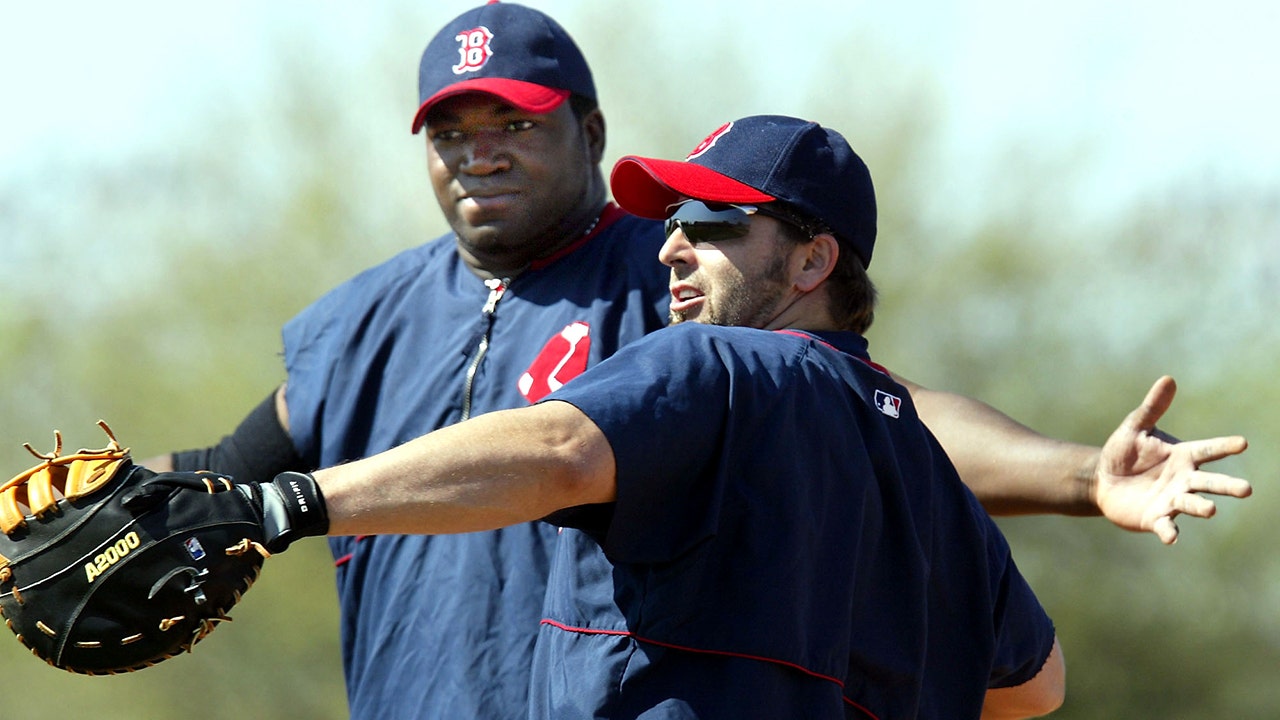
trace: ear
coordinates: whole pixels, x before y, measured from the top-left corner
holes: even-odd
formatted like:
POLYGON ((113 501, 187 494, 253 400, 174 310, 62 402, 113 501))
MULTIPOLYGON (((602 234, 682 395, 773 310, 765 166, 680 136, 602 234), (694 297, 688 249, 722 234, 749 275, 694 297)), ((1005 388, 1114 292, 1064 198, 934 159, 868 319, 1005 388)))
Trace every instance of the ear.
POLYGON ((591 159, 594 164, 598 164, 602 161, 605 149, 606 135, 605 121, 602 113, 598 107, 586 115, 582 121, 582 127, 591 155, 591 159))
POLYGON ((835 269, 840 250, 837 240, 830 233, 820 233, 811 241, 798 246, 802 253, 803 264, 793 281, 797 289, 803 292, 810 292, 819 287, 835 269))

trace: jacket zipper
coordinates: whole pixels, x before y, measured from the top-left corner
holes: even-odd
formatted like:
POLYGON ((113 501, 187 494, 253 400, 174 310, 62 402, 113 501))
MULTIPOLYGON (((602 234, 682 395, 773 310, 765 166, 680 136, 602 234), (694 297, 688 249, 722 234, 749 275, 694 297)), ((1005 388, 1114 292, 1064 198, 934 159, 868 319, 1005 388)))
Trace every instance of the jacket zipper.
POLYGON ((477 348, 472 360, 466 370, 462 402, 462 420, 468 419, 471 413, 472 399, 475 376, 482 361, 489 347, 492 329, 494 323, 497 305, 506 292, 510 282, 510 278, 492 278, 484 281, 489 290, 488 298, 481 311, 485 321, 485 327, 477 348))

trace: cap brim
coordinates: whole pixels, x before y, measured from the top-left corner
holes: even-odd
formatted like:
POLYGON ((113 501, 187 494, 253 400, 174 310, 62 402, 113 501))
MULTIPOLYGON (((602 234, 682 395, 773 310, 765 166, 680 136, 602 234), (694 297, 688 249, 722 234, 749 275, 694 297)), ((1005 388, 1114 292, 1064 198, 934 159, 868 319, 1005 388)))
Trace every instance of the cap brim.
POLYGON ((774 197, 703 166, 690 162, 626 156, 615 163, 610 180, 613 197, 619 206, 637 216, 654 219, 665 219, 671 215, 674 205, 687 198, 706 201, 730 203, 759 203, 773 201, 774 197))
POLYGON ((412 132, 416 134, 425 123, 427 114, 434 105, 447 98, 468 93, 482 93, 495 96, 526 112, 538 114, 549 113, 561 105, 571 95, 569 91, 506 78, 476 78, 452 84, 440 90, 422 102, 413 120, 412 132))

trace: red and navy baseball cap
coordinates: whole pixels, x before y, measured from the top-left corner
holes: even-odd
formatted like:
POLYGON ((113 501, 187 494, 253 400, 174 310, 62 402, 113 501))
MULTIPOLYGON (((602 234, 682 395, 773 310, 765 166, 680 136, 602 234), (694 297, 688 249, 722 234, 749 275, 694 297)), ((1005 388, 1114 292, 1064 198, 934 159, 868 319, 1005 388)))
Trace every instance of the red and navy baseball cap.
POLYGON ((839 133, 813 122, 786 116, 760 115, 727 122, 704 139, 683 161, 626 156, 617 161, 610 176, 614 200, 633 215, 660 220, 672 215, 677 204, 686 199, 735 204, 783 203, 811 220, 822 224, 857 253, 865 268, 870 264, 876 233, 876 205, 872 180, 867 166, 839 133))
POLYGON ((518 4, 492 1, 459 15, 434 36, 425 49, 420 62, 419 79, 420 106, 413 121, 412 130, 415 134, 420 130, 431 107, 443 99, 463 93, 478 92, 493 95, 525 111, 539 114, 553 111, 573 93, 596 101, 596 91, 588 64, 572 38, 556 21, 543 13, 518 4))

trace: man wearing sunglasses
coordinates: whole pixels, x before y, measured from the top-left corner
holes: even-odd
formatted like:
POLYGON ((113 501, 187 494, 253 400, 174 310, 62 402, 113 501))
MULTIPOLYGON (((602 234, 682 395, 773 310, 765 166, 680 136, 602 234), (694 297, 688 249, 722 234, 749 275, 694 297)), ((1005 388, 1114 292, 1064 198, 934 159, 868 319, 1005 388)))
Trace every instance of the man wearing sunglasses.
POLYGON ((1049 714, 1062 703, 1065 671, 1052 624, 1014 564, 1006 542, 919 419, 908 391, 871 360, 863 334, 872 321, 877 294, 866 272, 876 240, 876 208, 870 172, 840 134, 811 122, 782 116, 754 116, 726 124, 684 162, 625 156, 611 174, 614 198, 636 216, 667 220, 668 235, 658 255, 668 268, 673 325, 632 343, 531 407, 487 413, 359 461, 291 478, 324 499, 330 534, 465 533, 544 519, 562 528, 534 656, 529 716, 540 718, 1021 718, 1049 714))
MULTIPOLYGON (((412 130, 423 133, 433 192, 453 232, 364 272, 327 294, 287 324, 283 334, 287 380, 218 445, 146 461, 153 469, 213 469, 247 480, 265 480, 284 470, 309 470, 374 455, 434 429, 491 411, 529 405, 632 342, 667 324, 667 269, 654 260, 664 240, 661 224, 629 215, 610 202, 600 165, 606 135, 591 73, 575 43, 550 16, 513 3, 490 3, 468 10, 446 24, 428 43, 420 62, 420 102, 412 130)), ((520 716, 527 702, 528 669, 557 532, 551 525, 531 523, 498 531, 436 537, 405 535, 332 537, 337 574, 343 660, 352 720, 434 717, 483 718, 520 716)), ((1213 504, 1192 491, 1244 492, 1196 466, 1240 450, 1232 446, 1172 446, 1148 436, 1163 407, 1124 427, 1107 451, 1044 439, 977 401, 911 386, 916 403, 970 482, 1001 511, 1105 514, 1120 526, 1172 536, 1177 512, 1209 516, 1213 504)))

